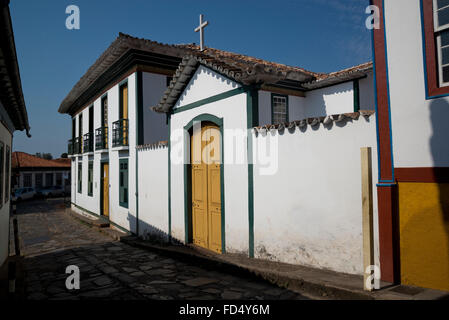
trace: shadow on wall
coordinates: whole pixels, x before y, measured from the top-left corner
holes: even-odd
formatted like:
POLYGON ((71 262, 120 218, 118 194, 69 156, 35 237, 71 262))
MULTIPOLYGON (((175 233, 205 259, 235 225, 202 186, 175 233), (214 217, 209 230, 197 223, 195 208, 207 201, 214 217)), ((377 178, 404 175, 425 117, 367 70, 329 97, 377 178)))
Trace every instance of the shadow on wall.
MULTIPOLYGON (((170 238, 169 234, 167 232, 160 229, 141 220, 139 220, 139 232, 138 236, 142 239, 147 241, 161 245, 172 244, 181 245, 182 243, 174 238, 170 238)), ((136 218, 128 212, 128 221, 130 221, 130 225, 131 229, 135 234, 136 228, 136 218)))
POLYGON ((449 140, 448 142, 449 134, 449 102, 445 99, 438 99, 432 101, 430 105, 430 117, 432 129, 432 135, 430 141, 430 145, 432 154, 434 170, 434 176, 438 177, 443 175, 443 180, 437 184, 439 203, 440 209, 442 214, 441 219, 442 226, 446 237, 446 247, 448 251, 445 258, 447 266, 446 275, 447 280, 446 289, 449 290, 449 179, 447 175, 449 168, 449 140))

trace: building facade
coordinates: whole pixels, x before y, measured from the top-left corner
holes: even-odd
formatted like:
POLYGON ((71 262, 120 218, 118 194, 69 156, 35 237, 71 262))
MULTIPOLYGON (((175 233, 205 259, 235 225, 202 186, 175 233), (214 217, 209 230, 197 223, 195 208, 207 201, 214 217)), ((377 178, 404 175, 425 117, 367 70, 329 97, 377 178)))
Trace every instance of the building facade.
POLYGON ((378 180, 380 259, 382 279, 386 281, 449 291, 449 145, 446 140, 449 135, 449 127, 446 122, 449 116, 449 97, 447 57, 447 46, 449 2, 428 0, 377 0, 372 3, 380 8, 380 28, 373 31, 378 122, 379 158, 379 176, 378 180))
POLYGON ((63 101, 58 111, 72 116, 72 139, 68 142, 72 181, 72 210, 107 218, 113 226, 144 237, 156 237, 202 246, 218 253, 236 252, 255 257, 305 265, 355 274, 363 274, 360 174, 360 147, 376 147, 374 115, 373 67, 370 63, 329 74, 322 74, 211 48, 201 51, 195 45, 167 45, 120 34, 63 101), (198 163, 203 181, 195 179, 190 149, 202 151, 202 144, 190 145, 196 122, 205 122, 204 134, 219 143, 210 168, 198 163), (278 165, 272 173, 264 174, 266 163, 256 161, 256 151, 271 144, 271 136, 279 148, 275 153, 278 165), (335 182, 324 189, 329 197, 329 202, 316 206, 323 193, 323 183, 329 174, 335 182), (202 209, 194 198, 194 185, 203 197, 202 209), (310 184, 314 177, 322 183, 310 184), (318 157, 322 167, 315 167, 318 157), (340 205, 341 209, 335 214, 335 207, 340 205))
POLYGON ((11 179, 11 158, 13 137, 13 133, 17 130, 26 130, 28 135, 30 130, 21 84, 20 75, 17 58, 9 8, 9 1, 0 1, 0 68, 2 77, 0 83, 0 191, 0 270, 4 268, 9 252, 10 201, 11 179))
POLYGON ((39 157, 22 152, 13 152, 12 157, 12 176, 11 183, 13 190, 18 188, 31 187, 36 189, 54 186, 63 187, 70 194, 71 180, 71 159, 57 159, 51 160, 43 159, 39 157))

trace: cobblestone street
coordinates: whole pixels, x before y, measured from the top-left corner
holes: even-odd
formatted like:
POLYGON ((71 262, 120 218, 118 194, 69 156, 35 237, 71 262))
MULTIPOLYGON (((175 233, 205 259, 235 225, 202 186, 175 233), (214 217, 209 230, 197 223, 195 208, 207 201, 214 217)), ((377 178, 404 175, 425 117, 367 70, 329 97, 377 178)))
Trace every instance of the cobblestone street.
POLYGON ((242 299, 272 300, 281 299, 306 299, 301 295, 275 286, 261 280, 247 279, 203 268, 199 265, 183 262, 113 240, 106 235, 77 221, 65 212, 62 200, 53 199, 20 203, 17 207, 17 214, 19 225, 19 232, 22 243, 22 253, 25 257, 24 261, 26 298, 31 300, 52 299, 62 300, 69 299, 108 299, 133 300, 156 299, 166 300, 171 299, 206 300, 219 299, 233 300, 242 299), (80 269, 80 290, 69 290, 64 286, 68 275, 64 272, 68 265, 77 265, 80 269))

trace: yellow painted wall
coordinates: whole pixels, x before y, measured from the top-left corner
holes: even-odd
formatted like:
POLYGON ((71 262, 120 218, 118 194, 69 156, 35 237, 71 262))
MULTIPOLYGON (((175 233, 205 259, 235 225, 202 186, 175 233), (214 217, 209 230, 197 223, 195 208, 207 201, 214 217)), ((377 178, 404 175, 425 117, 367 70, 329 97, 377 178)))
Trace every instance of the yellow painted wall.
POLYGON ((399 201, 400 235, 401 275, 401 279, 403 284, 449 291, 449 184, 423 183, 399 183, 399 201))

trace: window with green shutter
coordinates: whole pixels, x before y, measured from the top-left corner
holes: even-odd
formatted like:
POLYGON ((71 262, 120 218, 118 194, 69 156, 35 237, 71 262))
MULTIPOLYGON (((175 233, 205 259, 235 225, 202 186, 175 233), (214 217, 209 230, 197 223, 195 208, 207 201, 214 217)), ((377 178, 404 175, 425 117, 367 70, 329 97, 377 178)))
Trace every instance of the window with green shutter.
POLYGON ((123 159, 119 161, 119 200, 120 206, 127 208, 128 208, 128 159, 123 159))
POLYGON ((78 165, 78 193, 82 193, 82 162, 79 162, 78 165))
POLYGON ((93 161, 89 161, 88 168, 88 196, 93 196, 93 161))

